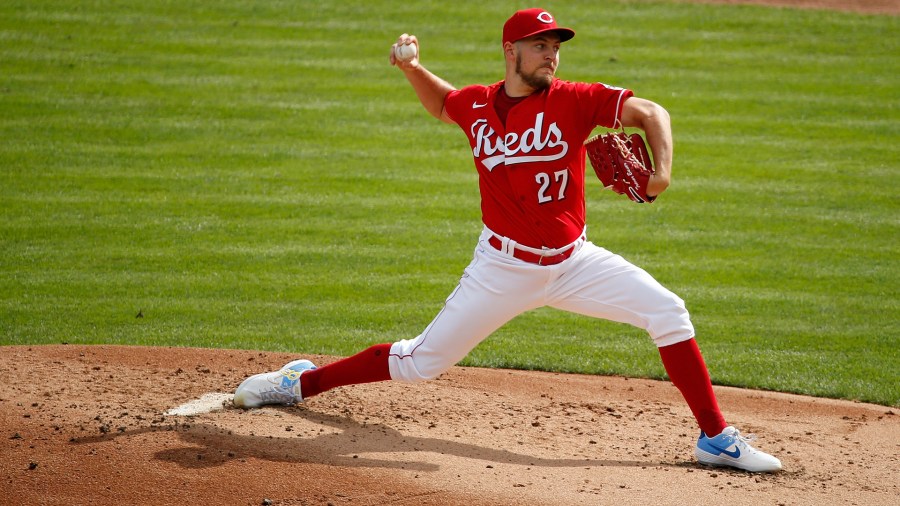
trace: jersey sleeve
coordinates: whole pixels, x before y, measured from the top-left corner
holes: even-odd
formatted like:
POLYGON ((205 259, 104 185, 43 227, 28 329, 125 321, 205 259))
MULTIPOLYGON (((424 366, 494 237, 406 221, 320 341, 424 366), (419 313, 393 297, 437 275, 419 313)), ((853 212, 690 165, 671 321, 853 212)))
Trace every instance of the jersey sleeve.
POLYGON ((450 91, 444 98, 444 110, 451 119, 458 124, 460 120, 459 113, 459 109, 460 99, 464 89, 450 91))
POLYGON ((493 89, 499 85, 499 83, 491 86, 479 85, 469 85, 457 90, 453 90, 446 95, 444 99, 444 112, 458 125, 469 117, 474 109, 473 105, 477 102, 485 105, 492 104, 490 97, 493 89))
POLYGON ((581 83, 578 87, 577 91, 579 103, 587 109, 592 123, 589 128, 600 126, 613 129, 621 126, 619 122, 625 100, 634 95, 631 90, 607 85, 602 83, 581 83))

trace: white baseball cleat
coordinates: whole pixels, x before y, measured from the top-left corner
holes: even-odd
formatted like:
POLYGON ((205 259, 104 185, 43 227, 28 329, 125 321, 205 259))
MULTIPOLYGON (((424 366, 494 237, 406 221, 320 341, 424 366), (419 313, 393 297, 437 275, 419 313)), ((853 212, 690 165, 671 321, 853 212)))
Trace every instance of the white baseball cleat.
POLYGON ((743 436, 736 428, 729 426, 724 429, 721 434, 709 438, 702 430, 695 449, 695 456, 701 464, 713 466, 728 466, 751 472, 774 472, 783 469, 780 460, 773 456, 752 447, 749 442, 755 440, 755 436, 751 435, 743 436))
POLYGON ((302 402, 303 398, 301 392, 300 377, 305 371, 315 369, 315 365, 308 360, 302 359, 290 362, 277 371, 253 375, 242 382, 235 391, 233 402, 236 407, 243 408, 257 408, 261 406, 270 404, 291 405, 302 402))

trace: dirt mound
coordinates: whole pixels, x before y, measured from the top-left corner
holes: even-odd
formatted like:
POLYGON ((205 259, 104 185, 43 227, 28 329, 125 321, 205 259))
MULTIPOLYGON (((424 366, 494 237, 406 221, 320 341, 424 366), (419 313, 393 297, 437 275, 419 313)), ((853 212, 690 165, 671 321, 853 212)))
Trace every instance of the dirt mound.
MULTIPOLYGON (((279 367, 294 355, 226 350, 63 345, 0 348, 0 476, 5 504, 185 504, 201 499, 207 504, 382 504, 433 505, 724 504, 895 504, 900 494, 900 419, 890 407, 729 388, 716 388, 727 419, 746 431, 761 434, 758 446, 781 457, 787 470, 770 476, 699 467, 691 455, 697 429, 677 390, 667 382, 604 377, 456 367, 435 381, 413 386, 390 382, 342 388, 315 397, 300 407, 239 411, 222 402, 246 375, 279 367), (177 407, 201 412, 193 416, 167 414, 177 407)), ((311 357, 322 365, 334 357, 311 357)))

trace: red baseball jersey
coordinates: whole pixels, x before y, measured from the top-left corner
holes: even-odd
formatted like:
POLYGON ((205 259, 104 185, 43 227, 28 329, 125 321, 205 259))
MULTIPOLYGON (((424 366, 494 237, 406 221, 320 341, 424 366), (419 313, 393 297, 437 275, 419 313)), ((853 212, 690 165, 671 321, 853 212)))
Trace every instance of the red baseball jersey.
POLYGON ((584 142, 596 126, 617 128, 624 101, 634 94, 629 90, 608 86, 601 83, 576 83, 554 79, 550 87, 527 97, 510 110, 504 127, 494 108, 495 98, 504 81, 489 86, 473 85, 449 93, 445 99, 445 111, 468 136, 479 177, 483 223, 492 231, 534 248, 559 248, 577 240, 585 227, 585 153, 584 142))

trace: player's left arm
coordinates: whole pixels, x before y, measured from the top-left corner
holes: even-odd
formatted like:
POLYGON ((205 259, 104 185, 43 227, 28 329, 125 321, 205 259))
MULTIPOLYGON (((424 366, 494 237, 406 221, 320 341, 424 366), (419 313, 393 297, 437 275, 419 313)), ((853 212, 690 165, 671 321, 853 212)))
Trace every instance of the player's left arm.
POLYGON ((621 116, 622 124, 626 127, 635 127, 643 130, 655 164, 655 172, 648 181, 647 195, 656 196, 663 192, 669 185, 671 177, 671 170, 673 154, 673 144, 670 117, 667 111, 660 105, 648 100, 630 96, 624 103, 621 116))

